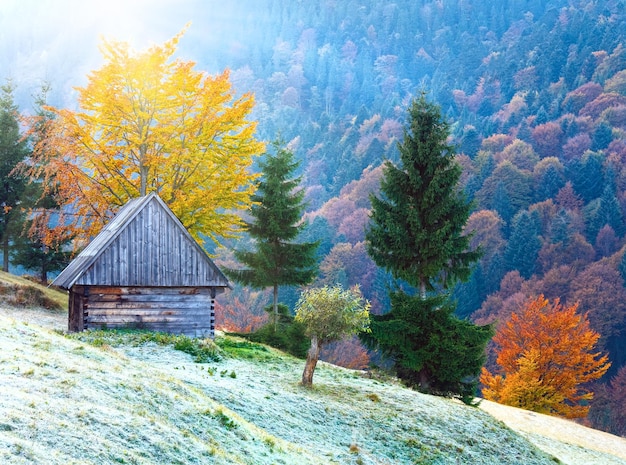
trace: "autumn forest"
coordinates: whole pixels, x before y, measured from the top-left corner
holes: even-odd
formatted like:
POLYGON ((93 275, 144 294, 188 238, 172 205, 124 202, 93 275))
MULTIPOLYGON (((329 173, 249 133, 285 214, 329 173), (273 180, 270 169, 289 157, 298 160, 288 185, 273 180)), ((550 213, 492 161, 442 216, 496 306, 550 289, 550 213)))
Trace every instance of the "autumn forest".
MULTIPOLYGON (((626 436, 626 29, 626 4, 623 0, 430 1, 425 0, 296 2, 288 0, 240 1, 240 24, 220 38, 220 51, 205 56, 198 24, 181 22, 178 35, 163 47, 157 68, 172 76, 171 85, 180 89, 180 105, 205 118, 229 96, 234 103, 216 124, 218 133, 235 133, 238 137, 215 143, 214 128, 170 114, 180 132, 159 147, 185 147, 180 156, 200 151, 238 154, 202 164, 202 178, 228 172, 220 182, 194 196, 190 187, 200 179, 193 164, 181 171, 153 163, 158 153, 134 154, 142 167, 153 172, 174 210, 203 242, 220 267, 236 267, 234 250, 253 246, 251 237, 228 227, 249 220, 246 212, 233 219, 223 211, 246 209, 265 144, 280 140, 294 155, 304 194, 306 226, 299 239, 319 243, 316 254, 319 267, 313 286, 358 286, 375 314, 384 314, 391 306, 388 291, 395 280, 368 256, 366 238, 372 208, 371 195, 379 195, 384 162, 398 163, 411 100, 421 93, 437 105, 450 128, 449 140, 462 171, 458 187, 472 204, 465 228, 472 249, 483 250, 468 280, 450 289, 458 317, 483 325, 492 323, 501 331, 537 306, 562 310, 581 324, 605 359, 598 377, 585 380, 592 397, 583 398, 587 425, 626 436), (213 76, 205 82, 199 73, 188 82, 182 78, 187 59, 213 76), (223 216, 201 210, 208 200, 221 207, 223 216), (203 86, 206 91, 191 99, 189 89, 203 86), (187 148, 199 133, 198 148, 187 148), (251 40, 236 34, 249 29, 251 40), (206 232, 208 223, 220 226, 206 232)), ((82 199, 71 214, 58 213, 51 227, 49 218, 35 215, 28 227, 32 232, 45 222, 49 227, 37 244, 47 247, 53 243, 67 251, 71 240, 83 240, 72 226, 78 217, 99 218, 81 231, 93 234, 112 211, 138 192, 123 182, 108 190, 82 191, 80 175, 67 164, 79 160, 87 141, 98 131, 92 116, 106 110, 93 95, 106 95, 107 87, 88 83, 78 98, 88 108, 81 113, 53 106, 67 98, 52 78, 49 89, 32 102, 24 98, 17 80, 5 86, 4 98, 15 90, 23 127, 30 127, 29 165, 19 172, 45 181, 46 189, 28 195, 42 199, 33 212, 56 209, 53 199, 82 199), (46 121, 62 121, 63 131, 48 132, 46 121), (53 181, 59 175, 75 180, 68 183, 53 181)), ((218 326, 230 331, 251 332, 267 322, 271 292, 238 285, 218 300, 218 326)), ((356 368, 383 362, 355 337, 325 347, 321 359, 356 368)), ((141 128, 135 133, 111 134, 109 168, 134 181, 142 172, 124 172, 117 157, 118 141, 149 136, 141 128)), ((112 41, 102 48, 112 67, 91 73, 112 76, 125 55, 124 47, 112 41)), ((281 287, 279 300, 293 310, 301 288, 281 287)), ((494 342, 488 346, 486 370, 493 373, 499 363, 494 342)), ((29 264, 22 248, 33 246, 33 234, 27 245, 13 241, 20 266, 29 264)), ((487 389, 502 389, 489 373, 482 378, 487 389)), ((8 268, 9 239, 2 250, 8 268)), ((499 334, 494 340, 502 345, 507 338, 499 334)), ((527 363, 540 363, 531 352, 527 363)), ((99 166, 87 166, 91 172, 102 172, 99 166)))
MULTIPOLYGON (((599 385, 589 418, 594 426, 624 434, 623 399, 626 357, 626 259, 624 253, 626 202, 626 42, 621 25, 626 19, 626 6, 620 1, 582 2, 571 1, 479 2, 398 2, 383 5, 360 2, 327 3, 324 7, 271 2, 271 15, 280 31, 270 40, 271 51, 250 49, 251 61, 232 64, 235 87, 255 91, 260 128, 268 138, 279 133, 301 159, 308 205, 308 240, 321 240, 319 284, 359 284, 375 310, 385 311, 387 277, 367 256, 363 234, 369 218, 369 193, 377 191, 383 159, 398 160, 397 143, 402 137, 408 100, 419 90, 426 90, 452 124, 452 137, 463 169, 462 186, 475 206, 465 229, 473 232, 472 246, 482 245, 484 253, 469 281, 454 289, 458 314, 480 323, 505 321, 531 297, 541 295, 568 305, 577 303, 579 312, 587 314, 592 328, 600 334, 599 348, 610 355, 612 366, 599 385), (620 426, 606 424, 611 405, 622 410, 620 426)), ((329 351, 327 359, 362 364, 365 356, 355 348, 329 351)), ((242 290, 228 305, 253 307, 259 297, 242 290)), ((233 324, 255 321, 233 319, 233 324)))

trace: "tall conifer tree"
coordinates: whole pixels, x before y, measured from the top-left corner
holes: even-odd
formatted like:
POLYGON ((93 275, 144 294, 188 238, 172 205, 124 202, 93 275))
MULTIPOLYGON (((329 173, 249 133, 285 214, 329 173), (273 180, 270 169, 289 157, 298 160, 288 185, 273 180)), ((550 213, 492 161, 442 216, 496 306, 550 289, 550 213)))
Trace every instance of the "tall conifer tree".
POLYGON ((438 107, 422 95, 413 101, 409 109, 409 126, 399 147, 401 163, 397 166, 387 161, 381 183, 381 198, 372 196, 371 225, 366 235, 369 253, 377 264, 391 272, 394 277, 405 281, 419 290, 418 296, 411 296, 402 291, 391 293, 391 312, 381 316, 373 316, 370 335, 365 336, 366 342, 381 349, 395 360, 398 375, 411 385, 432 393, 457 395, 470 401, 475 391, 477 376, 484 361, 484 349, 492 333, 491 327, 478 327, 454 316, 454 305, 446 301, 446 296, 442 291, 458 281, 469 278, 471 264, 479 258, 481 252, 468 250, 470 237, 462 234, 471 208, 458 186, 462 168, 456 163, 453 148, 447 143, 448 125, 442 118, 438 107))
POLYGON ((267 153, 265 161, 260 163, 262 177, 257 186, 257 193, 252 197, 253 205, 251 209, 252 222, 245 222, 246 228, 252 238, 256 240, 256 250, 251 251, 241 250, 235 251, 236 258, 248 268, 236 270, 226 270, 227 275, 241 284, 260 289, 273 286, 273 309, 275 321, 278 321, 278 289, 280 285, 307 285, 317 273, 316 258, 317 242, 299 243, 295 241, 306 225, 301 221, 304 208, 304 191, 299 188, 301 177, 292 177, 298 166, 291 151, 282 147, 280 142, 274 142, 275 155, 267 153))
POLYGON ((16 237, 11 257, 12 263, 37 273, 42 283, 47 283, 48 273, 59 271, 69 264, 71 256, 70 242, 74 239, 71 215, 65 215, 59 203, 57 190, 58 182, 52 177, 45 183, 43 177, 45 160, 60 156, 54 143, 50 143, 49 132, 57 115, 47 107, 47 96, 50 89, 49 84, 44 84, 39 94, 35 96, 35 113, 31 116, 23 118, 28 127, 28 139, 34 146, 38 146, 40 151, 46 150, 47 154, 37 163, 31 158, 24 160, 14 172, 25 176, 29 173, 30 178, 21 203, 27 213, 28 218, 23 222, 20 235, 16 237))
POLYGON ((423 298, 439 284, 447 288, 458 279, 465 280, 469 277, 471 264, 480 258, 480 251, 468 251, 470 237, 461 233, 470 214, 470 207, 458 185, 462 168, 455 160, 454 150, 447 142, 449 131, 448 124, 442 120, 440 109, 422 95, 412 103, 409 109, 409 129, 405 130, 404 141, 398 145, 402 165, 396 166, 390 162, 386 162, 381 186, 382 198, 372 197, 371 226, 367 233, 368 251, 377 264, 391 271, 395 278, 403 279, 413 286, 418 287, 423 298))
POLYGON ((16 166, 25 159, 28 153, 26 142, 20 133, 18 118, 18 109, 14 102, 13 92, 15 87, 9 80, 5 85, 1 86, 0 99, 0 241, 3 253, 3 262, 2 269, 8 272, 9 264, 9 250, 11 241, 20 233, 20 227, 23 220, 20 204, 26 187, 27 179, 15 171, 16 166))

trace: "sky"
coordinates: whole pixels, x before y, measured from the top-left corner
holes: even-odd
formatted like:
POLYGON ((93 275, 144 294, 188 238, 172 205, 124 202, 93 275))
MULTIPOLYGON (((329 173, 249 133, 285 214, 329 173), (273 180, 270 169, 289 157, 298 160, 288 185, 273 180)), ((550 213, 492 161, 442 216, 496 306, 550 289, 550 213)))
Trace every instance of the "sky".
MULTIPOLYGON (((75 86, 85 85, 88 73, 100 67, 103 62, 98 47, 102 39, 126 41, 135 49, 142 50, 153 44, 161 44, 178 33, 190 22, 190 27, 180 44, 178 57, 195 61, 211 62, 205 59, 227 41, 245 40, 237 29, 238 16, 252 12, 238 11, 233 2, 212 0, 0 0, 0 83, 9 77, 17 86, 15 94, 18 105, 25 111, 44 81, 52 84, 52 105, 72 108, 75 104, 75 86)), ((205 69, 212 74, 222 69, 205 69)))

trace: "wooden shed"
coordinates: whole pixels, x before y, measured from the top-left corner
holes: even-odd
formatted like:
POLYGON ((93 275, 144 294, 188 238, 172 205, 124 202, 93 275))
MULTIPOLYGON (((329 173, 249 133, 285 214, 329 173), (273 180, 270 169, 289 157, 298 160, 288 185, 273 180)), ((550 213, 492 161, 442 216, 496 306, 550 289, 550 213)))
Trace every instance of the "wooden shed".
POLYGON ((230 286, 226 278, 159 196, 152 194, 129 201, 94 239, 59 275, 51 284, 69 290, 68 330, 72 332, 94 329, 134 328, 183 334, 195 337, 213 337, 215 321, 214 298, 230 286))

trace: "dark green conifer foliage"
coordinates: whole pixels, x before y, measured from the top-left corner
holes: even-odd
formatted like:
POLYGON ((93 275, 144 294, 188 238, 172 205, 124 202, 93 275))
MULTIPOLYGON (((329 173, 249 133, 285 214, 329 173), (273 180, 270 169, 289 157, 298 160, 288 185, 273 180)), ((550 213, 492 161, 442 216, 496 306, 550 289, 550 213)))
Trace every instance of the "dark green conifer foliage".
POLYGON ((38 237, 32 238, 28 236, 28 231, 32 225, 32 220, 28 220, 24 226, 24 232, 20 235, 16 237, 11 258, 11 263, 24 267, 27 270, 34 270, 38 275, 39 279, 43 284, 47 283, 49 273, 60 271, 69 264, 71 257, 71 251, 69 247, 72 237, 68 236, 63 240, 55 244, 56 248, 50 248, 38 237))
POLYGON ((365 333, 362 338, 371 345, 373 337, 381 351, 394 359, 398 376, 410 386, 436 395, 455 396, 469 404, 473 402, 477 384, 476 377, 486 360, 485 349, 487 343, 493 335, 492 326, 476 326, 469 321, 457 318, 454 314, 455 309, 443 294, 425 298, 418 296, 411 296, 401 291, 390 294, 392 311, 382 316, 374 316, 370 324, 371 333, 365 333))
POLYGON ((518 270, 521 276, 527 279, 531 277, 536 270, 536 266, 538 254, 541 248, 541 242, 539 238, 539 231, 538 220, 531 215, 528 211, 524 210, 513 217, 511 235, 509 239, 505 253, 505 259, 508 270, 518 270))
POLYGON ((441 291, 469 278, 472 263, 479 258, 481 252, 468 250, 470 237, 463 235, 463 228, 470 214, 470 206, 458 186, 461 170, 454 158, 454 150, 447 144, 448 124, 442 120, 439 108, 421 96, 413 101, 409 109, 409 126, 399 147, 401 162, 398 167, 387 161, 381 183, 381 198, 372 196, 371 224, 366 234, 368 252, 377 264, 398 278, 419 289, 419 295, 413 296, 400 290, 391 294, 391 310, 383 316, 372 315, 371 333, 361 336, 370 347, 378 347, 394 360, 398 376, 412 386, 433 394, 455 395, 471 403, 477 384, 477 376, 484 361, 485 347, 492 334, 492 327, 478 327, 454 316, 454 306, 441 291))
POLYGON ((458 280, 465 280, 470 276, 470 265, 480 257, 480 251, 468 251, 470 238, 463 234, 463 228, 470 214, 470 205, 458 187, 461 171, 460 165, 456 163, 453 149, 447 142, 449 131, 447 123, 442 120, 439 108, 430 102, 423 95, 412 103, 409 109, 409 130, 405 130, 404 142, 398 145, 401 161, 400 167, 386 161, 381 187, 382 198, 372 196, 371 225, 366 235, 368 252, 378 265, 390 271, 396 279, 403 279, 413 286, 418 287, 422 296, 439 285, 447 288, 458 280))
POLYGON ((14 172, 17 165, 24 160, 28 153, 26 142, 20 133, 18 118, 18 109, 14 102, 13 92, 15 88, 9 80, 5 85, 0 87, 0 205, 0 242, 3 253, 3 270, 8 272, 10 245, 13 239, 20 234, 23 217, 20 205, 27 183, 26 177, 14 172))
MULTIPOLYGON (((20 234, 14 238, 14 245, 11 257, 11 263, 21 266, 36 273, 42 283, 47 283, 48 273, 60 271, 69 263, 72 254, 69 245, 74 236, 69 229, 64 229, 62 233, 58 230, 51 234, 51 230, 60 226, 60 219, 62 214, 54 184, 45 185, 42 179, 31 177, 23 192, 21 202, 23 209, 29 211, 27 220, 22 223, 20 234)), ((46 98, 50 88, 47 84, 43 85, 40 93, 35 98, 36 112, 30 123, 29 140, 35 144, 47 138, 47 131, 50 124, 55 118, 55 114, 46 107, 47 103, 46 98)))
POLYGON ((498 182, 494 194, 492 203, 492 207, 504 221, 507 226, 507 230, 514 213, 513 207, 511 204, 510 197, 505 186, 503 182, 498 182))
POLYGON ((624 233, 624 224, 623 217, 619 203, 615 195, 614 187, 609 184, 607 184, 600 199, 600 202, 598 214, 598 231, 606 224, 612 227, 615 232, 618 236, 622 236, 624 233))
POLYGON ((265 161, 260 163, 262 177, 257 186, 257 192, 252 198, 254 204, 251 209, 252 222, 246 222, 246 228, 252 238, 256 240, 256 250, 251 251, 241 250, 235 251, 236 259, 248 268, 237 270, 225 270, 226 274, 238 283, 260 289, 273 286, 273 295, 274 323, 278 322, 278 287, 282 285, 307 285, 317 273, 316 251, 318 242, 299 243, 295 241, 306 225, 300 221, 305 207, 303 202, 304 192, 299 186, 301 178, 292 176, 298 165, 289 149, 282 147, 280 142, 274 142, 275 155, 267 153, 265 161))

